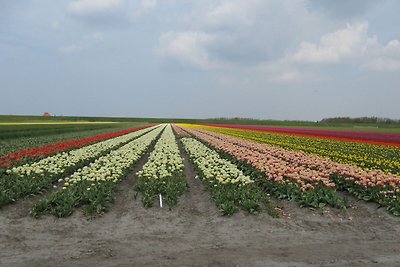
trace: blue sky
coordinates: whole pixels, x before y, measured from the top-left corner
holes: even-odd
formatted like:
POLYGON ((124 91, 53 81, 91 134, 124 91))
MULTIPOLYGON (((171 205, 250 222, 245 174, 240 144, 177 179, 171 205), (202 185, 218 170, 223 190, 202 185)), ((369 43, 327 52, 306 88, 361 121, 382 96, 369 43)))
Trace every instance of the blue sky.
POLYGON ((204 118, 217 117, 246 117, 270 119, 318 120, 325 117, 342 116, 376 116, 400 119, 400 16, 400 0, 341 0, 337 1, 317 0, 185 0, 58 0, 0 0, 0 85, 1 95, 0 114, 41 114, 46 111, 58 115, 204 118))

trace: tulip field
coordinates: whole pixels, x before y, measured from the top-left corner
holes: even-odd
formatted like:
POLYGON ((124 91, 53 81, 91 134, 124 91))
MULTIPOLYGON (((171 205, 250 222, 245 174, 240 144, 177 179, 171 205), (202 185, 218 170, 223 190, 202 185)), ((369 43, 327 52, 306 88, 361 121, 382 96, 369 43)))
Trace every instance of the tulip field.
POLYGON ((165 197, 167 205, 171 208, 177 203, 178 197, 184 193, 187 187, 187 183, 183 173, 183 169, 184 167, 182 158, 179 152, 178 146, 176 142, 174 134, 170 125, 168 125, 161 135, 142 170, 137 173, 139 178, 136 190, 142 194, 143 204, 146 207, 152 207, 154 200, 158 195, 162 195, 165 197))
POLYGON ((219 127, 194 125, 182 125, 187 132, 224 154, 238 164, 245 173, 253 173, 260 187, 278 198, 296 199, 301 205, 313 207, 323 207, 327 205, 338 208, 346 208, 348 201, 337 192, 346 191, 360 199, 367 201, 373 201, 386 208, 395 215, 400 215, 400 178, 399 174, 400 154, 398 147, 377 146, 368 144, 340 143, 336 141, 330 141, 300 137, 295 137, 284 135, 274 135, 239 129, 231 129, 219 127))
POLYGON ((349 207, 348 197, 355 197, 364 201, 374 202, 396 216, 400 216, 400 152, 398 135, 362 136, 349 133, 332 133, 331 137, 324 132, 301 131, 233 126, 182 124, 161 124, 141 127, 16 151, 0 157, 0 208, 39 193, 41 198, 33 203, 29 213, 36 218, 48 213, 60 217, 67 217, 80 207, 87 216, 102 214, 113 208, 113 200, 119 185, 128 175, 134 175, 136 181, 130 192, 147 208, 164 203, 172 210, 190 190, 185 172, 188 164, 196 170, 196 177, 207 191, 210 198, 222 215, 231 215, 241 210, 250 214, 257 214, 265 210, 273 217, 280 216, 274 204, 284 199, 293 201, 304 207, 319 209, 326 207, 345 209, 349 207), (133 169, 142 158, 146 162, 133 174, 133 169), (359 138, 355 142, 350 137, 359 138), (183 164, 186 156, 188 163, 183 164))
POLYGON ((0 266, 46 266, 50 261, 59 266, 164 266, 386 266, 398 266, 400 252, 399 248, 400 218, 400 148, 396 134, 337 133, 318 130, 256 126, 174 123, 154 124, 134 122, 125 124, 112 123, 106 128, 69 132, 65 132, 0 139, 5 146, 0 150, 0 266))

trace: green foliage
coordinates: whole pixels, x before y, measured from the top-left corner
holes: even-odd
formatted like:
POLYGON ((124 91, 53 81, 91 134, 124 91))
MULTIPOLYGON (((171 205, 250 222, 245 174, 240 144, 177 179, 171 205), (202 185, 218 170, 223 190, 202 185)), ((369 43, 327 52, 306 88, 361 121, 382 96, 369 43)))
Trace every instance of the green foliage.
MULTIPOLYGON (((300 205, 315 208, 321 208, 327 205, 329 205, 335 208, 344 208, 348 207, 348 201, 338 195, 335 188, 329 188, 321 184, 317 186, 312 190, 302 191, 299 185, 293 182, 287 183, 277 183, 269 179, 265 174, 243 161, 238 160, 234 157, 226 153, 220 151, 221 156, 234 162, 243 173, 249 176, 267 193, 279 199, 285 199, 297 201, 300 205)), ((273 213, 271 206, 268 209, 268 200, 267 202, 267 209, 273 213)))
POLYGON ((357 184, 351 181, 346 180, 344 177, 339 176, 335 174, 330 177, 337 185, 340 190, 344 190, 350 193, 360 200, 368 201, 372 201, 377 203, 381 206, 385 208, 390 212, 397 216, 400 216, 400 199, 394 195, 398 188, 394 188, 378 186, 372 187, 365 187, 357 184), (385 192, 391 192, 389 193, 383 193, 385 192))
POLYGON ((69 140, 85 138, 89 137, 118 131, 145 125, 142 123, 118 123, 114 124, 99 125, 95 127, 81 125, 77 125, 73 127, 59 128, 55 125, 48 125, 44 127, 51 131, 46 131, 43 127, 39 132, 33 129, 38 126, 31 125, 15 126, 18 130, 9 132, 5 129, 10 126, 0 125, 0 133, 10 136, 5 139, 0 139, 0 156, 9 153, 24 149, 48 145, 59 142, 64 142, 69 140))
POLYGON ((173 176, 164 178, 157 179, 145 177, 140 178, 134 190, 142 194, 142 200, 144 208, 148 208, 152 207, 154 202, 161 193, 164 200, 170 209, 176 205, 179 197, 187 190, 188 186, 182 171, 179 173, 175 173, 173 176))
POLYGON ((54 192, 49 196, 35 203, 31 210, 30 214, 36 218, 45 213, 54 215, 58 217, 66 217, 72 214, 75 207, 82 206, 86 215, 91 216, 98 214, 101 214, 106 211, 108 207, 108 203, 112 202, 112 192, 116 189, 116 184, 112 182, 105 182, 93 184, 87 181, 85 181, 70 187, 54 192))
POLYGON ((178 198, 185 192, 188 187, 183 170, 184 166, 183 163, 174 134, 170 125, 168 125, 162 134, 154 149, 151 153, 148 160, 141 171, 140 170, 137 174, 139 178, 135 190, 141 193, 144 207, 148 208, 152 206, 154 201, 159 194, 164 198, 166 203, 170 209, 177 204, 178 198))
POLYGON ((38 217, 43 214, 52 214, 58 217, 65 217, 71 215, 75 207, 83 207, 83 211, 89 216, 93 216, 104 212, 108 209, 108 205, 113 199, 113 194, 120 180, 124 177, 146 152, 156 140, 163 128, 158 127, 131 141, 119 148, 99 158, 92 164, 87 167, 80 169, 68 178, 68 182, 64 183, 64 187, 52 193, 39 201, 35 203, 31 211, 31 216, 38 217))
POLYGON ((300 151, 321 157, 329 158, 336 162, 355 165, 365 169, 380 169, 384 171, 396 174, 400 174, 400 149, 396 147, 379 146, 367 144, 344 142, 340 141, 323 139, 302 137, 264 132, 250 131, 234 129, 220 128, 215 127, 210 131, 229 135, 247 140, 279 147, 290 150, 300 151))
POLYGON ((260 204, 262 195, 260 191, 249 178, 242 174, 231 161, 222 159, 219 153, 200 141, 190 138, 183 138, 181 140, 187 153, 188 153, 191 161, 194 165, 203 183, 210 192, 213 200, 223 215, 231 215, 236 212, 241 208, 252 214, 256 214, 260 212, 260 204))
POLYGON ((77 170, 89 164, 100 157, 108 154, 112 151, 116 149, 133 140, 130 140, 123 143, 117 145, 109 149, 103 151, 99 154, 95 156, 89 157, 69 167, 66 167, 62 173, 52 173, 46 170, 43 176, 31 175, 25 175, 21 176, 13 173, 7 174, 3 174, 0 178, 0 207, 13 202, 20 198, 31 194, 35 194, 39 193, 43 190, 47 189, 54 183, 59 179, 68 176, 72 174, 77 170))

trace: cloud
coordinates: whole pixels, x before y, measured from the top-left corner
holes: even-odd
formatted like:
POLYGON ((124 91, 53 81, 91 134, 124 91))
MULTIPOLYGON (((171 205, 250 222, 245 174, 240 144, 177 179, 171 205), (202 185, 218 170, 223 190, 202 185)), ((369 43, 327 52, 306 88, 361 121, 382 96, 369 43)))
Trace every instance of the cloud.
POLYGON ((284 71, 279 73, 274 77, 273 77, 272 81, 287 83, 287 82, 291 83, 292 82, 301 82, 305 80, 306 80, 306 76, 302 73, 297 70, 287 70, 289 71, 284 71))
POLYGON ((383 47, 378 43, 371 52, 373 55, 369 61, 362 65, 362 68, 369 70, 376 71, 400 71, 400 42, 397 40, 391 40, 387 45, 383 47))
POLYGON ((387 0, 380 1, 372 0, 350 0, 340 1, 318 0, 309 0, 308 5, 310 9, 315 9, 323 12, 331 16, 342 18, 346 18, 358 16, 362 15, 372 8, 377 4, 381 4, 387 0))
POLYGON ((95 32, 91 35, 93 39, 98 40, 103 40, 104 36, 105 35, 101 32, 95 32))
POLYGON ((251 68, 250 71, 254 77, 253 79, 260 79, 266 83, 290 84, 294 84, 312 82, 316 82, 321 81, 327 79, 312 71, 303 68, 301 69, 294 65, 290 64, 284 60, 277 60, 279 61, 265 62, 251 68))
POLYGON ((77 52, 83 49, 83 47, 75 44, 71 44, 73 45, 62 46, 57 49, 60 53, 65 54, 70 54, 76 52, 77 52))
POLYGON ((59 53, 66 54, 71 54, 82 51, 83 50, 88 49, 92 47, 103 40, 104 36, 104 34, 103 33, 98 31, 99 32, 94 32, 90 34, 84 36, 79 40, 81 41, 68 45, 62 46, 57 49, 59 53))
POLYGON ((51 27, 55 30, 58 30, 60 27, 60 22, 57 20, 56 20, 51 23, 51 27))
MULTIPOLYGON (((232 80, 228 77, 246 74, 253 79, 261 80, 268 83, 292 83, 312 81, 318 80, 318 76, 311 71, 301 71, 292 63, 283 61, 287 47, 282 46, 282 42, 290 46, 300 30, 309 25, 315 25, 316 16, 307 11, 303 0, 270 0, 266 1, 258 0, 224 0, 216 2, 206 0, 195 4, 192 11, 183 17, 183 29, 179 31, 169 31, 161 34, 156 51, 165 60, 171 62, 178 62, 183 65, 207 71, 218 71, 218 76, 227 77, 227 81, 232 80), (281 30, 284 22, 286 30, 281 30)), ((221 79, 221 84, 227 84, 226 80, 221 79)))
POLYGON ((73 0, 73 1, 69 3, 67 9, 70 14, 82 16, 91 15, 101 14, 112 11, 122 6, 122 0, 73 0))
POLYGON ((192 65, 201 69, 209 69, 216 68, 219 64, 211 59, 209 55, 208 48, 211 45, 216 42, 217 38, 214 36, 201 31, 196 31, 176 32, 170 31, 172 32, 163 33, 159 40, 159 45, 156 50, 158 54, 164 57, 177 60, 182 63, 192 65))
POLYGON ((136 18, 140 18, 142 16, 146 14, 152 10, 156 8, 159 2, 158 0, 140 0, 138 4, 135 7, 136 11, 135 11, 134 15, 136 18))
POLYGON ((155 8, 157 5, 157 0, 141 0, 140 3, 140 5, 141 9, 145 10, 149 10, 155 8))
POLYGON ((399 71, 400 69, 400 60, 396 60, 389 58, 376 58, 362 65, 362 68, 369 70, 376 71, 384 72, 389 71, 399 71))
POLYGON ((72 0, 67 7, 67 13, 71 18, 75 19, 79 22, 94 29, 115 29, 128 28, 131 24, 131 2, 124 0, 72 0))
MULTIPOLYGON (((244 75, 251 80, 258 81, 257 87, 263 84, 291 84, 317 82, 331 80, 330 75, 338 75, 333 69, 328 69, 330 65, 335 65, 371 71, 397 71, 400 65, 397 58, 399 43, 394 40, 386 45, 381 45, 377 36, 369 34, 369 23, 365 20, 333 20, 315 9, 310 9, 311 2, 307 0, 223 0, 217 1, 206 0, 193 3, 191 11, 182 17, 180 28, 164 32, 160 35, 156 51, 165 61, 173 64, 177 62, 187 67, 215 73, 220 77, 219 84, 225 85, 235 81, 235 77, 244 75)), ((352 2, 352 8, 362 3, 352 2)), ((362 5, 367 9, 370 5, 362 5)))
POLYGON ((298 51, 288 57, 289 60, 302 63, 337 63, 349 57, 353 57, 358 54, 364 52, 369 43, 374 41, 374 38, 369 38, 367 35, 368 25, 365 21, 360 23, 348 24, 344 29, 340 29, 332 33, 329 33, 322 36, 318 44, 306 42, 301 43, 298 51))
MULTIPOLYGON (((193 2, 191 11, 182 16, 179 29, 167 31, 162 34, 163 38, 171 32, 175 32, 175 37, 183 38, 194 32, 201 32, 203 36, 208 36, 208 40, 212 37, 212 41, 204 45, 204 40, 199 39, 192 41, 192 45, 196 44, 196 51, 201 51, 203 61, 206 56, 208 61, 223 63, 227 66, 238 65, 252 65, 278 59, 287 47, 282 46, 282 42, 291 47, 293 41, 304 28, 309 28, 308 32, 313 33, 312 27, 307 27, 315 24, 316 16, 309 13, 304 5, 304 0, 225 0, 219 1, 205 0, 193 2), (284 30, 281 29, 284 24, 284 30)), ((194 67, 208 65, 203 63, 198 64, 199 60, 193 61, 190 55, 184 54, 190 58, 183 61, 182 55, 171 53, 168 59, 176 57, 187 64, 194 63, 194 67)), ((158 47, 162 49, 163 44, 169 46, 168 42, 160 42, 158 47)), ((171 49, 167 47, 163 50, 171 49)))
POLYGON ((249 0, 250 1, 235 0, 230 1, 224 1, 219 5, 217 5, 212 8, 206 10, 199 14, 200 23, 208 27, 212 27, 215 29, 227 28, 236 27, 241 27, 250 26, 253 22, 255 18, 254 14, 255 8, 258 4, 259 1, 249 0))
POLYGON ((386 45, 382 45, 376 36, 368 36, 368 22, 359 22, 359 23, 347 24, 347 26, 334 32, 325 34, 321 37, 318 43, 302 42, 297 51, 286 56, 285 60, 289 62, 304 64, 325 64, 354 63, 363 69, 375 71, 395 71, 400 70, 400 42, 397 40, 392 40, 386 45))

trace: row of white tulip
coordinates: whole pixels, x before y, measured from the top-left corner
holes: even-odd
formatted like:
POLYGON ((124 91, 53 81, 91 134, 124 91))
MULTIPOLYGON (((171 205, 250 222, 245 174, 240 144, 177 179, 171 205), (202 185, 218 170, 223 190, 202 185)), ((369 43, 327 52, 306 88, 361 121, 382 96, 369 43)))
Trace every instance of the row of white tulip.
POLYGON ((130 141, 131 140, 158 127, 157 125, 152 127, 143 129, 138 131, 114 138, 67 152, 63 152, 43 159, 37 162, 25 164, 18 167, 15 167, 7 171, 7 173, 16 175, 20 177, 24 177, 39 178, 45 176, 55 176, 63 174, 68 169, 83 163, 86 161, 94 159, 110 150, 130 141))
POLYGON ((221 158, 217 152, 209 148, 198 140, 191 138, 182 138, 181 140, 183 144, 185 149, 193 162, 202 173, 204 177, 204 179, 212 183, 217 182, 221 184, 238 184, 239 186, 253 183, 254 181, 248 176, 244 175, 242 171, 238 169, 236 165, 225 159, 221 158))
POLYGON ((183 172, 183 159, 181 158, 179 150, 172 130, 171 125, 168 125, 165 130, 156 144, 154 149, 151 153, 147 162, 143 167, 143 169, 136 174, 141 178, 145 177, 148 178, 161 179, 173 176, 177 172, 183 172))
POLYGON ((142 193, 142 200, 144 207, 151 207, 158 194, 164 197, 166 204, 171 208, 177 204, 178 198, 187 190, 187 184, 183 170, 184 166, 174 134, 171 125, 167 125, 165 130, 156 144, 154 149, 151 153, 147 162, 141 171, 137 172, 139 179, 137 184, 135 190, 142 193))
POLYGON ((141 158, 151 144, 165 127, 159 127, 154 130, 128 143, 117 149, 112 151, 108 154, 99 158, 92 163, 78 170, 69 177, 65 179, 65 181, 63 189, 67 189, 70 186, 86 180, 93 183, 100 182, 111 181, 115 183, 119 181, 125 175, 127 170, 141 158))

